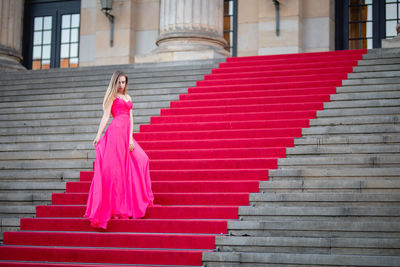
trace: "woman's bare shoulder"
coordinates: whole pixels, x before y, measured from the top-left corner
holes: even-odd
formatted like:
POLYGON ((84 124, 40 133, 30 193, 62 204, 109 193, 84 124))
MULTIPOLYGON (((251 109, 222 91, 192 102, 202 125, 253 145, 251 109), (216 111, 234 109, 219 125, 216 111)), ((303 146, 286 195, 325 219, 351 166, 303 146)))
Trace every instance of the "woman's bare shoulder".
POLYGON ((126 94, 126 96, 130 102, 132 99, 130 95, 126 94))

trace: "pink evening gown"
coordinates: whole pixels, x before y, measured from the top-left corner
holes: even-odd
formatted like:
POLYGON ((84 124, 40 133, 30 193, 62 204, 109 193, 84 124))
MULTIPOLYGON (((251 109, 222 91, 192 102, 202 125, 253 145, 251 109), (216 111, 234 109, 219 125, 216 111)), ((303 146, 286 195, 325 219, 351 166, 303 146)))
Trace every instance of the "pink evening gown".
POLYGON ((94 174, 89 193, 85 215, 90 221, 92 227, 107 229, 107 224, 111 217, 117 216, 123 219, 132 218, 134 219, 144 217, 147 206, 153 206, 154 197, 151 188, 151 184, 149 168, 149 158, 136 141, 134 140, 135 147, 133 151, 129 151, 130 117, 130 111, 132 108, 132 102, 117 98, 113 101, 111 112, 113 118, 104 135, 99 141, 96 146, 96 155, 94 167, 94 174))

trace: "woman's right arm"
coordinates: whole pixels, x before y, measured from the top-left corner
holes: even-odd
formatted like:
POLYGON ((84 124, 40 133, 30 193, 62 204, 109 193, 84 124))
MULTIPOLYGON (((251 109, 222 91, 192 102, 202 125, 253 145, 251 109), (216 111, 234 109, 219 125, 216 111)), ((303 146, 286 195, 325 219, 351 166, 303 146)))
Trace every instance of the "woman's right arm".
POLYGON ((102 133, 107 124, 110 117, 111 109, 112 104, 109 104, 104 111, 99 127, 97 134, 93 142, 93 144, 95 147, 100 139, 102 133))

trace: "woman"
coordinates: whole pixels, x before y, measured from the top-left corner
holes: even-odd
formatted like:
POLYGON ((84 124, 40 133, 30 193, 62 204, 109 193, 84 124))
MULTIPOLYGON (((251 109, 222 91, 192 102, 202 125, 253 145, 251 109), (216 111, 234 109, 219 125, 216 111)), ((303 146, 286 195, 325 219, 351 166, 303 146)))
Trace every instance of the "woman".
POLYGON ((96 154, 93 179, 91 185, 88 198, 86 211, 84 216, 90 220, 91 226, 106 229, 108 221, 112 218, 117 219, 139 218, 144 216, 146 211, 147 206, 152 206, 154 198, 151 187, 148 157, 133 137, 133 121, 131 97, 127 93, 128 78, 126 74, 120 71, 114 71, 103 101, 103 107, 104 113, 100 123, 98 131, 93 143, 96 150, 96 154), (101 135, 109 119, 111 113, 113 119, 102 138, 101 135))

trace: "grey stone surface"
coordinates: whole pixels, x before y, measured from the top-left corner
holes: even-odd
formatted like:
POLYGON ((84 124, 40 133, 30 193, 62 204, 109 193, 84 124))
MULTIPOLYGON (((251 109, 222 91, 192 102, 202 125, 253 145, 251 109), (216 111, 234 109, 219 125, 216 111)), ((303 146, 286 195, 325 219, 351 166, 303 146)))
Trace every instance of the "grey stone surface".
POLYGON ((346 100, 351 101, 356 100, 377 99, 385 99, 396 98, 400 98, 400 93, 398 89, 399 89, 398 87, 397 89, 392 91, 374 92, 368 92, 350 93, 346 93, 348 94, 343 93, 332 95, 331 96, 331 101, 335 101, 346 100))
POLYGON ((396 192, 400 191, 400 179, 383 179, 369 180, 347 179, 337 179, 333 180, 325 179, 310 179, 308 180, 286 180, 264 181, 260 181, 260 192, 263 193, 269 192, 273 193, 286 192, 335 192, 342 193, 346 192, 363 193, 378 192, 382 193, 389 192, 396 192))
POLYGON ((400 205, 400 194, 395 192, 391 193, 356 193, 350 192, 346 193, 338 192, 331 193, 323 192, 318 193, 314 192, 288 192, 284 193, 254 193, 250 194, 250 204, 254 207, 270 207, 274 206, 278 207, 291 206, 295 206, 302 207, 306 205, 309 206, 315 206, 319 207, 326 206, 357 207, 372 207, 370 208, 380 207, 384 205, 394 207, 400 205))
MULTIPOLYGON (((284 167, 296 166, 323 167, 364 167, 368 168, 373 167, 395 167, 400 165, 400 156, 396 153, 380 154, 376 154, 370 155, 369 153, 361 155, 361 154, 357 157, 352 156, 348 156, 346 152, 341 152, 346 155, 332 155, 333 153, 329 155, 321 156, 311 155, 307 156, 296 150, 296 154, 287 154, 287 158, 278 159, 279 166, 284 167)), ((313 152, 309 153, 313 155, 313 152)), ((334 152, 338 152, 337 150, 334 152)))
POLYGON ((313 220, 295 220, 289 221, 269 220, 265 220, 252 221, 248 220, 244 221, 228 221, 229 236, 256 236, 285 237, 334 237, 332 238, 342 237, 383 238, 400 238, 400 222, 388 222, 384 221, 372 222, 347 221, 313 220))
MULTIPOLYGON (((0 217, 17 218, 25 216, 34 216, 34 204, 48 204, 51 200, 51 192, 65 192, 65 182, 78 180, 80 171, 91 171, 95 154, 92 143, 103 114, 102 107, 103 98, 113 71, 120 69, 126 72, 129 78, 128 93, 132 96, 134 120, 134 131, 139 131, 140 125, 149 123, 150 117, 160 115, 160 108, 168 108, 170 101, 179 99, 179 94, 187 93, 188 87, 195 86, 197 80, 203 80, 206 75, 223 60, 200 60, 200 61, 114 66, 88 67, 73 69, 57 69, 34 71, 27 70, 19 72, 0 73, 0 217)), ((13 225, 2 225, 2 230, 16 230, 19 226, 19 219, 15 219, 13 225)))
POLYGON ((398 107, 394 106, 395 107, 383 107, 351 108, 352 107, 345 108, 329 109, 318 111, 317 110, 317 115, 319 118, 326 117, 346 117, 342 119, 345 121, 348 117, 355 116, 359 116, 380 115, 397 115, 398 113, 398 107))
POLYGON ((346 249, 347 254, 360 255, 369 255, 373 253, 377 255, 389 256, 387 255, 398 256, 400 249, 400 239, 394 238, 335 238, 321 237, 317 238, 309 237, 239 237, 231 236, 227 237, 221 236, 216 236, 216 245, 220 252, 247 252, 270 253, 294 253, 298 254, 302 253, 325 254, 339 254, 346 249))
POLYGON ((301 138, 295 139, 295 146, 310 145, 316 145, 321 146, 319 145, 352 144, 400 144, 400 137, 397 133, 389 134, 379 134, 379 135, 368 133, 360 135, 336 135, 328 136, 330 135, 312 136, 306 136, 301 138))
POLYGON ((358 64, 360 66, 375 66, 393 64, 398 64, 400 61, 400 59, 395 57, 393 58, 380 58, 376 57, 372 58, 372 57, 369 59, 367 59, 359 61, 358 64))
MULTIPOLYGON (((385 91, 397 91, 400 89, 400 85, 398 84, 380 84, 372 86, 364 85, 345 86, 337 87, 336 89, 338 94, 344 93, 348 93, 355 94, 361 92, 370 92, 375 93, 385 91)), ((341 96, 331 95, 331 97, 339 97, 341 96)))
MULTIPOLYGON (((353 69, 353 73, 366 72, 381 71, 385 71, 400 70, 400 65, 398 64, 387 64, 383 65, 379 65, 363 66, 358 66, 353 69)), ((399 62, 400 64, 400 61, 399 62)))
POLYGON ((386 84, 399 84, 400 82, 400 78, 394 77, 393 76, 389 78, 366 78, 352 79, 344 80, 343 83, 344 86, 349 85, 367 85, 386 84))
POLYGON ((229 264, 237 264, 241 266, 394 266, 400 266, 400 256, 382 256, 338 255, 310 254, 280 253, 251 253, 229 252, 219 252, 213 253, 207 252, 203 254, 203 261, 207 262, 206 266, 232 266, 229 264), (260 264, 258 265, 252 265, 254 264, 260 264))
POLYGON ((368 50, 368 53, 364 55, 363 54, 363 59, 376 59, 395 58, 400 58, 400 48, 382 48, 380 49, 374 49, 368 50))
POLYGON ((278 160, 278 169, 269 171, 269 181, 260 181, 260 193, 250 194, 250 206, 239 207, 239 221, 229 221, 228 226, 228 236, 220 236, 216 238, 217 252, 203 253, 204 266, 334 266, 400 266, 399 248, 400 228, 400 206, 398 202, 400 198, 400 130, 399 126, 400 102, 400 49, 375 49, 369 51, 354 69, 348 80, 343 81, 343 86, 337 88, 337 94, 331 96, 331 101, 324 104, 324 110, 318 111, 316 119, 310 121, 310 128, 303 128, 303 137, 295 139, 295 147, 287 149, 287 157, 278 160))

